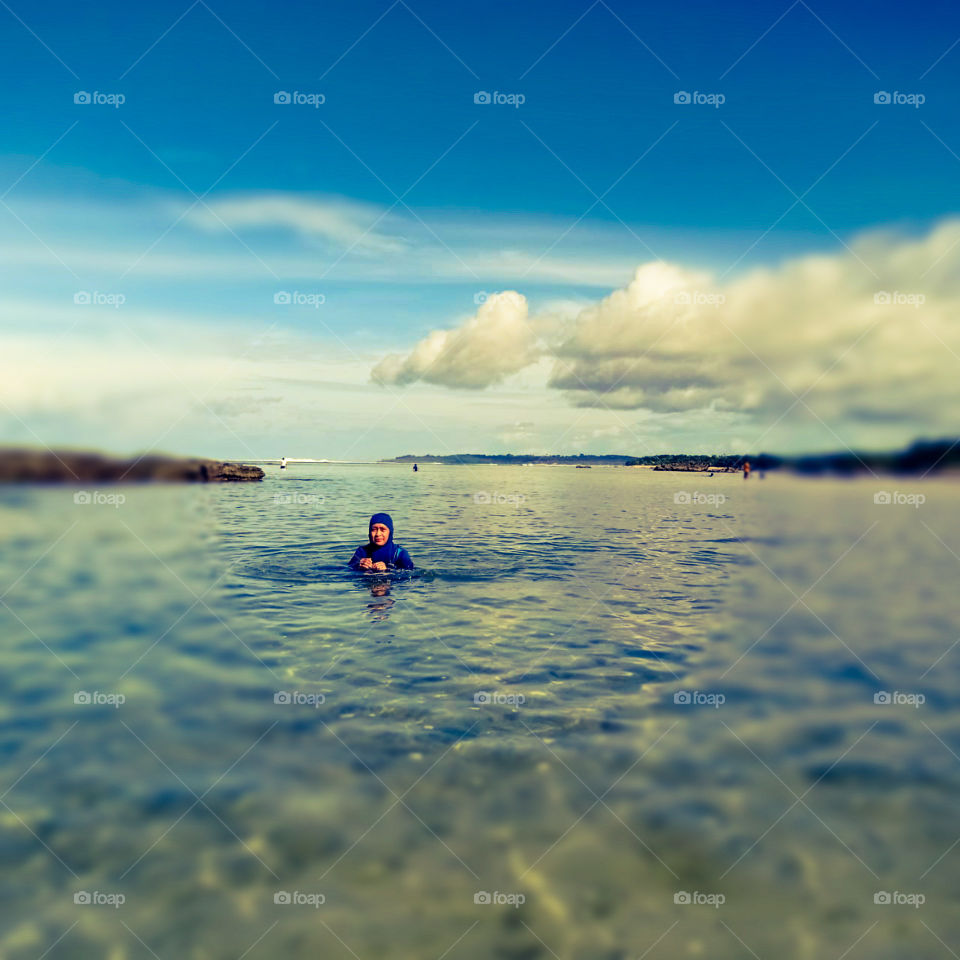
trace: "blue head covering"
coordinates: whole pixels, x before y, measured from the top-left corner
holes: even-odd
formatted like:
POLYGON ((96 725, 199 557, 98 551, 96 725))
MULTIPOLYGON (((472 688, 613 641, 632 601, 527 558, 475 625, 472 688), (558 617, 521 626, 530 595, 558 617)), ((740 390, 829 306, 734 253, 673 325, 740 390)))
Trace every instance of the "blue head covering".
POLYGON ((375 562, 393 563, 396 548, 393 542, 393 534, 394 526, 391 516, 386 513, 377 513, 370 517, 369 530, 376 524, 383 524, 388 527, 389 532, 387 541, 384 545, 376 547, 371 540, 368 546, 368 556, 375 562))
POLYGON ((394 566, 399 569, 406 570, 414 570, 414 564, 407 551, 393 541, 393 521, 388 513, 377 513, 370 518, 369 525, 370 531, 375 524, 382 524, 386 526, 389 532, 387 542, 381 546, 376 546, 371 540, 357 548, 348 565, 355 570, 361 570, 360 564, 365 557, 376 563, 384 562, 388 567, 394 566))
POLYGON ((390 515, 386 513, 376 513, 370 518, 369 525, 369 529, 370 531, 375 524, 382 524, 388 527, 389 532, 388 541, 392 540, 394 524, 390 515))

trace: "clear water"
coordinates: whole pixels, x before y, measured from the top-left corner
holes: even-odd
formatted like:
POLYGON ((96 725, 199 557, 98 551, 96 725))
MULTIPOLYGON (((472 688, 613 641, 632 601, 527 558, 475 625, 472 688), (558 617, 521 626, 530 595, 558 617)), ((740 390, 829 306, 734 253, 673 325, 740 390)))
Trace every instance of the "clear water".
POLYGON ((3 641, 0 956, 7 958, 512 958, 943 957, 960 944, 957 801, 960 778, 958 575, 960 487, 941 481, 805 481, 774 475, 763 480, 605 469, 425 466, 295 466, 252 485, 104 488, 126 502, 75 504, 73 489, 9 488, 0 492, 0 635, 3 641), (389 510, 419 570, 411 577, 362 576, 344 569, 374 510, 389 510), (924 493, 922 506, 873 503, 877 489, 924 493), (675 503, 676 493, 726 496, 723 503, 675 503), (874 903, 880 892, 924 899, 924 903, 874 903), (896 692, 898 703, 874 703, 878 691, 896 692), (74 903, 80 891, 103 903, 74 903))

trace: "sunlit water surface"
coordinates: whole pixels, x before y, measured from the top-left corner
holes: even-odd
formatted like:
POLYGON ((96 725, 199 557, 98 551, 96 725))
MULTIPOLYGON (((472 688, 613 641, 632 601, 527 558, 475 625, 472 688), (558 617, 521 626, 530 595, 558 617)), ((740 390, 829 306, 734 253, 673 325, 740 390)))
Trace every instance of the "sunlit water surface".
POLYGON ((259 484, 103 488, 125 503, 74 503, 74 488, 9 488, 0 492, 0 624, 3 647, 0 953, 4 958, 488 958, 606 960, 641 957, 940 958, 960 950, 958 789, 960 785, 960 658, 957 578, 960 488, 945 481, 743 479, 608 468, 335 466, 294 465, 259 484), (353 574, 344 568, 375 510, 388 510, 419 569, 404 578, 353 574), (923 505, 873 502, 882 490, 925 494, 923 505))

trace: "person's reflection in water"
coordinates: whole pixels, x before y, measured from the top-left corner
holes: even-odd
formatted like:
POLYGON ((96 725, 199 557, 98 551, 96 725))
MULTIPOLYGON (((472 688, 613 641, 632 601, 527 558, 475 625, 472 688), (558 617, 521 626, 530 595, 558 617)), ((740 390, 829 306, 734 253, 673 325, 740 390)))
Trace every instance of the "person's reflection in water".
POLYGON ((390 590, 390 582, 378 582, 371 585, 371 596, 378 598, 386 598, 381 602, 368 604, 368 608, 371 612, 371 620, 375 622, 388 619, 390 608, 394 605, 395 600, 389 596, 390 590))

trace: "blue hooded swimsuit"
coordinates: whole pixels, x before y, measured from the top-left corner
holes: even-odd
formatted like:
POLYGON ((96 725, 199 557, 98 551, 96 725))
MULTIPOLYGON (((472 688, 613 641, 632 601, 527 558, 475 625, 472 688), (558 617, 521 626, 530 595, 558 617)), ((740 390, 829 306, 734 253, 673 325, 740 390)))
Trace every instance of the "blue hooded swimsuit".
POLYGON ((397 569, 412 570, 414 566, 413 562, 406 550, 393 542, 393 536, 394 524, 389 514, 383 513, 376 513, 370 519, 369 528, 378 523, 386 525, 389 530, 388 541, 382 546, 377 546, 370 542, 359 547, 348 564, 352 569, 359 570, 360 561, 366 557, 376 563, 381 561, 397 569))

